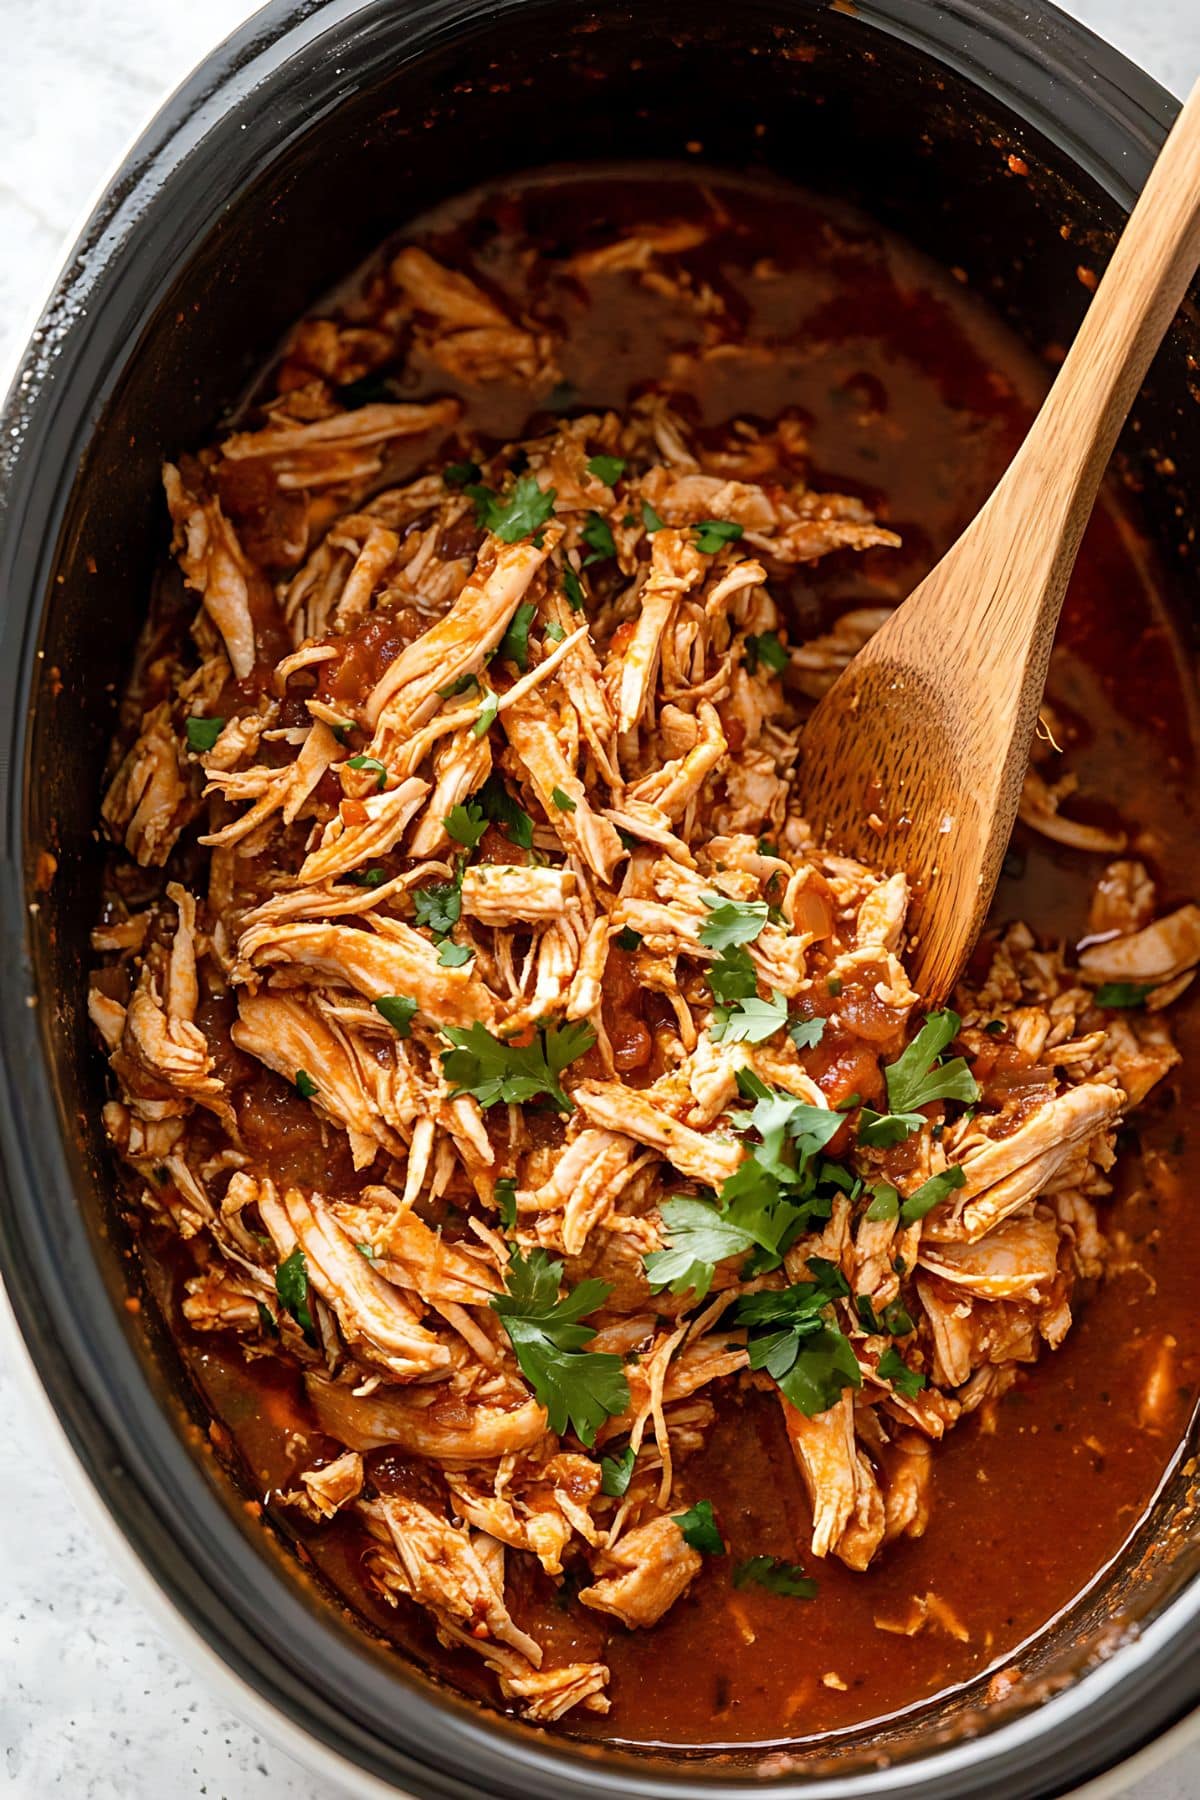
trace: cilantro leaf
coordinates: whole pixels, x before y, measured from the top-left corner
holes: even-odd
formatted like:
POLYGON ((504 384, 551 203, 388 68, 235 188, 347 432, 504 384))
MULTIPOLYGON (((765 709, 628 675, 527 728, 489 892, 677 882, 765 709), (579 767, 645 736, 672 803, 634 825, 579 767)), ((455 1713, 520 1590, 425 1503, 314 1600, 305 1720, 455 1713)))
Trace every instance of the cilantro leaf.
POLYGON ((672 1516, 689 1547, 708 1555, 722 1555, 726 1553, 726 1547, 715 1521, 711 1500, 703 1499, 694 1504, 681 1514, 672 1516))
POLYGON ((642 513, 642 521, 647 534, 652 534, 665 527, 665 522, 647 500, 643 498, 641 507, 642 513))
POLYGON ((636 1452, 630 1443, 619 1458, 607 1456, 601 1457, 601 1493, 609 1497, 621 1498, 626 1493, 633 1473, 636 1461, 636 1452))
POLYGON ((428 929, 438 936, 446 936, 461 917, 461 870, 454 881, 433 883, 411 890, 417 926, 428 929))
POLYGON ((275 1273, 275 1287, 279 1300, 307 1336, 314 1332, 313 1320, 308 1304, 309 1284, 306 1260, 303 1250, 298 1244, 284 1261, 277 1266, 275 1273))
POLYGON ((352 769, 360 771, 372 771, 378 774, 377 789, 382 792, 386 787, 388 772, 386 764, 378 758, 362 754, 349 758, 346 766, 352 769))
POLYGON ((507 500, 503 501, 489 488, 475 484, 464 486, 464 492, 474 501, 477 523, 507 543, 513 543, 538 531, 553 514, 556 491, 553 487, 543 491, 533 474, 519 478, 507 500))
POLYGON ((788 1036, 798 1050, 813 1047, 820 1042, 828 1021, 823 1016, 794 1021, 788 1028, 788 1036))
POLYGON ((517 606, 497 649, 497 656, 513 661, 523 674, 527 669, 529 661, 529 630, 538 610, 535 603, 523 602, 517 606))
POLYGON ((384 870, 377 867, 349 872, 339 879, 363 888, 373 889, 383 885, 387 878, 384 870))
POLYGON ((766 1369, 791 1404, 809 1417, 829 1409, 847 1386, 861 1387, 862 1375, 851 1345, 839 1328, 828 1320, 831 1303, 850 1291, 837 1266, 812 1257, 808 1265, 815 1278, 780 1290, 765 1290, 740 1298, 733 1316, 749 1328, 748 1345, 751 1369, 766 1369))
POLYGON ((500 1317, 514 1349, 520 1369, 547 1413, 550 1429, 561 1436, 569 1424, 581 1441, 590 1447, 604 1419, 623 1413, 630 1401, 629 1389, 619 1355, 584 1350, 596 1333, 579 1320, 603 1304, 612 1289, 608 1283, 590 1278, 562 1299, 557 1298, 563 1264, 551 1260, 545 1249, 533 1249, 526 1258, 514 1247, 505 1276, 506 1294, 492 1298, 491 1305, 500 1317))
POLYGON ((310 1100, 317 1096, 319 1090, 317 1084, 306 1070, 298 1068, 295 1079, 295 1085, 298 1092, 303 1098, 310 1100))
POLYGON ((860 1144, 873 1147, 891 1147, 902 1142, 912 1133, 921 1129, 928 1122, 922 1113, 881 1114, 868 1107, 862 1107, 857 1128, 857 1140, 860 1144))
POLYGON ((769 631, 758 635, 750 634, 745 637, 745 663, 751 673, 756 671, 760 663, 772 673, 779 674, 787 667, 789 659, 787 652, 774 631, 769 631))
POLYGON ((946 1170, 929 1178, 911 1195, 901 1203, 898 1213, 902 1222, 910 1223, 923 1218, 952 1191, 964 1185, 966 1179, 963 1169, 957 1165, 951 1165, 946 1170))
POLYGON ((651 1290, 657 1293, 668 1287, 675 1294, 692 1292, 697 1303, 707 1295, 718 1263, 760 1247, 771 1235, 766 1213, 756 1218, 752 1210, 745 1206, 731 1217, 714 1203, 697 1197, 680 1196, 662 1201, 660 1211, 669 1238, 669 1249, 649 1253, 644 1259, 651 1290))
POLYGON ((470 945, 459 944, 446 937, 438 946, 438 964, 443 967, 455 968, 463 966, 474 959, 475 951, 470 945))
POLYGON ((765 1042, 785 1025, 788 1015, 787 999, 779 990, 773 990, 771 999, 764 1000, 755 996, 748 997, 734 1007, 718 1006, 715 1010, 711 1035, 714 1041, 729 1043, 745 1042, 755 1044, 765 1042))
POLYGON ((577 612, 583 610, 585 602, 584 592, 578 575, 572 565, 564 559, 562 570, 562 586, 570 609, 577 612))
POLYGON ((889 1345, 878 1360, 877 1373, 905 1397, 912 1398, 927 1384, 924 1374, 910 1368, 893 1345, 889 1345))
POLYGON ((757 975, 752 961, 746 949, 736 945, 722 951, 709 967, 708 978, 714 997, 725 1008, 755 995, 757 991, 757 975))
MULTIPOLYGON (((1094 998, 1096 1004, 1103 1008, 1118 1009, 1135 1008, 1143 1005, 1147 997, 1153 990, 1153 984, 1145 985, 1118 981, 1102 983, 1095 991, 1094 998)), ((189 742, 191 724, 189 720, 189 742)))
POLYGON ((625 459, 607 454, 598 454, 589 459, 586 464, 587 472, 595 476, 607 486, 612 487, 625 471, 627 464, 625 459))
POLYGON ((616 546, 608 521, 598 512, 593 510, 588 513, 580 534, 583 540, 593 553, 584 559, 584 566, 616 556, 616 546))
POLYGON ((515 1178, 503 1177, 496 1181, 494 1191, 502 1225, 505 1230, 511 1230, 516 1226, 517 1216, 516 1185, 515 1178))
POLYGON ((559 787, 555 786, 552 790, 551 798, 556 809, 571 814, 577 811, 577 803, 559 787))
POLYGON ((459 462, 453 462, 445 466, 443 473, 443 479, 446 485, 453 488, 463 488, 472 483, 478 483, 482 472, 480 466, 474 461, 466 460, 459 462))
POLYGON ((186 738, 189 749, 197 753, 206 753, 213 748, 226 722, 225 718, 214 716, 191 716, 186 721, 186 738))
POLYGON ((979 1100, 979 1089, 961 1055, 942 1065, 938 1059, 959 1030, 962 1021, 952 1010, 927 1015, 925 1024, 896 1062, 884 1068, 890 1112, 897 1115, 909 1114, 936 1100, 950 1099, 970 1104, 979 1100))
POLYGON ((806 1576, 801 1565, 787 1562, 771 1556, 757 1555, 737 1564, 733 1571, 734 1586, 740 1588, 753 1583, 781 1596, 809 1600, 816 1597, 818 1585, 815 1579, 806 1576))
POLYGON ((398 1037, 405 1039, 411 1035, 411 1023, 417 1011, 417 1001, 409 996, 399 995, 381 996, 373 1002, 374 1008, 395 1031, 398 1037))
POLYGON ((751 942, 758 938, 767 922, 769 909, 766 902, 741 902, 727 899, 718 894, 700 896, 709 914, 699 933, 699 941, 703 946, 719 951, 751 942))
POLYGON ((470 849, 476 847, 487 828, 487 821, 482 807, 476 800, 469 800, 464 804, 456 804, 443 819, 443 825, 450 838, 470 849))
POLYGON ((533 846, 533 819, 511 796, 500 773, 493 771, 475 797, 485 817, 500 828, 511 841, 520 848, 529 851, 533 846))
POLYGON ((799 1169, 788 1159, 788 1143, 795 1144, 795 1153, 802 1163, 824 1148, 840 1127, 843 1118, 834 1110, 810 1105, 785 1092, 769 1088, 747 1069, 738 1072, 739 1088, 757 1103, 749 1113, 736 1115, 733 1122, 740 1128, 751 1128, 759 1133, 763 1143, 754 1153, 754 1160, 779 1181, 790 1182, 796 1178, 799 1169))
POLYGON ((547 1028, 536 1034, 532 1042, 523 1046, 507 1045, 476 1021, 468 1028, 445 1027, 445 1033, 454 1048, 441 1054, 443 1073, 454 1085, 452 1093, 469 1093, 486 1109, 499 1102, 516 1105, 547 1093, 561 1112, 572 1111, 572 1103, 562 1088, 559 1078, 566 1067, 589 1049, 596 1039, 593 1029, 581 1021, 547 1028))
POLYGON ((696 535, 695 540, 696 546, 701 553, 709 555, 715 554, 727 544, 743 537, 744 528, 739 524, 729 521, 710 519, 699 522, 695 528, 696 535))
POLYGON ((872 1190, 874 1197, 867 1209, 866 1217, 869 1222, 878 1222, 899 1217, 900 1204, 898 1191, 891 1183, 881 1181, 873 1184, 872 1190))

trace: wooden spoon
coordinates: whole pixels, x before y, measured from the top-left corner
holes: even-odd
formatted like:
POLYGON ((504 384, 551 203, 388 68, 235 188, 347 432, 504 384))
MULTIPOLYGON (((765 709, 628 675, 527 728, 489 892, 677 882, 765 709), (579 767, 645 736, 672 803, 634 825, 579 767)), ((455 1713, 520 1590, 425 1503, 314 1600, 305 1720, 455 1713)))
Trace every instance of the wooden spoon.
POLYGON ((906 870, 914 885, 910 973, 923 998, 939 1001, 952 989, 984 922, 1013 825, 1064 592, 1111 451, 1141 382, 1200 262, 1200 87, 1198 82, 1162 149, 1063 365, 1024 443, 982 511, 922 583, 862 649, 819 705, 803 736, 798 799, 818 835, 836 849, 882 868, 906 870))

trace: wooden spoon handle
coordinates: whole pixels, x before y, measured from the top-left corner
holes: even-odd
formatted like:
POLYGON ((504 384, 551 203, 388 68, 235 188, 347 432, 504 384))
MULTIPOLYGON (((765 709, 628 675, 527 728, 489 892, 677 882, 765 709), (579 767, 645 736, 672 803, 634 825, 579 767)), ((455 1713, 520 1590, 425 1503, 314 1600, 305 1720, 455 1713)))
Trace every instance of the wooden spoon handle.
MULTIPOLYGON (((1149 176, 1053 386, 1026 439, 994 495, 992 503, 1014 523, 1030 520, 1030 505, 1050 529, 1057 520, 1060 536, 1054 555, 1069 575, 1080 537, 1123 422, 1200 260, 1200 82, 1195 84, 1149 176)), ((1020 538, 1015 530, 1009 547, 1015 549, 1020 538)))

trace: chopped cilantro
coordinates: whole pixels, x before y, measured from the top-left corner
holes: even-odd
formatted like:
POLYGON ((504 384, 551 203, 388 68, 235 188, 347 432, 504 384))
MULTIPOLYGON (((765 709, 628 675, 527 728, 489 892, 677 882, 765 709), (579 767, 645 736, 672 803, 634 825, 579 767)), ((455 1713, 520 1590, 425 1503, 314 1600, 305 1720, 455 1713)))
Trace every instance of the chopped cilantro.
POLYGON ((881 1148, 897 1144, 926 1124, 926 1117, 917 1109, 938 1100, 951 1099, 970 1105, 979 1100, 979 1089, 963 1057, 956 1057, 943 1064, 940 1057, 960 1028, 961 1020, 952 1010, 929 1014, 923 1027, 895 1063, 885 1066, 889 1111, 881 1115, 865 1107, 860 1118, 858 1136, 860 1143, 881 1148))
POLYGON ((754 1273, 778 1266, 786 1249, 820 1205, 809 1163, 841 1124, 840 1116, 769 1088, 744 1071, 738 1079, 750 1083, 759 1103, 740 1121, 758 1131, 763 1141, 723 1184, 718 1200, 679 1195, 663 1201, 660 1211, 669 1239, 669 1249, 650 1253, 644 1260, 653 1291, 694 1292, 698 1301, 708 1294, 716 1263, 749 1253, 754 1273))
POLYGON ((603 1456, 601 1460, 601 1493, 609 1497, 620 1498, 626 1493, 633 1473, 636 1461, 636 1451, 630 1443, 619 1457, 603 1456))
POLYGON ((463 804, 456 804, 443 819, 444 828, 450 837, 467 848, 474 849, 486 831, 488 822, 480 803, 473 799, 463 804))
POLYGON ((507 1176, 496 1181, 494 1191, 502 1225, 505 1230, 511 1230, 515 1227, 517 1219, 516 1184, 515 1179, 507 1176))
POLYGON ((557 1298, 563 1264, 551 1260, 544 1248, 533 1249, 526 1258, 513 1248, 505 1276, 506 1294, 492 1299, 492 1308, 498 1313, 513 1346, 520 1369, 547 1413, 550 1429, 561 1436, 569 1424, 581 1441, 590 1447, 604 1419, 622 1413, 629 1404, 629 1389, 619 1356, 586 1351, 595 1333, 579 1320, 602 1305, 611 1291, 610 1284, 594 1279, 585 1280, 563 1299, 557 1298))
POLYGON ((529 851, 533 846, 533 821, 530 815, 511 797, 500 774, 494 770, 483 786, 474 797, 482 809, 484 816, 499 828, 519 848, 529 851))
POLYGON ((757 975, 750 955, 744 948, 736 945, 721 951, 708 968, 708 978, 715 999, 725 1008, 752 997, 757 993, 757 975))
POLYGON ((576 802, 559 787, 555 786, 552 791, 551 798, 554 805, 558 810, 571 814, 575 813, 577 809, 576 802))
POLYGON ((373 889, 383 885, 387 878, 384 870, 377 868, 349 872, 342 879, 354 885, 364 888, 373 889))
POLYGON ((643 499, 641 506, 643 524, 647 534, 653 534, 665 527, 665 522, 652 506, 648 500, 643 499))
POLYGON ((584 1022, 573 1022, 560 1027, 552 1025, 536 1034, 532 1042, 523 1046, 508 1045, 475 1021, 468 1029, 447 1027, 445 1033, 454 1047, 442 1053, 443 1073, 453 1084, 453 1094, 470 1093, 485 1109, 499 1102, 519 1104, 546 1093, 562 1113, 572 1111, 572 1103, 561 1086, 560 1077, 567 1066, 585 1053, 595 1041, 595 1032, 584 1022))
POLYGON ((494 722, 499 712, 499 696, 494 692, 489 690, 484 692, 484 698, 478 713, 470 729, 473 737, 482 738, 494 722))
POLYGON ((748 1346, 751 1369, 765 1369, 791 1404, 808 1417, 827 1410, 847 1387, 861 1387, 862 1375, 851 1344, 829 1315, 832 1302, 849 1292, 845 1279, 835 1265, 811 1256, 808 1264, 816 1279, 793 1284, 784 1290, 764 1290, 740 1297, 733 1316, 748 1328, 748 1346))
POLYGON ((439 945, 437 959, 440 966, 454 968, 463 966, 474 959, 475 951, 470 945, 459 944, 446 937, 439 945))
POLYGON ((355 1245, 355 1247, 368 1263, 373 1264, 377 1259, 377 1254, 373 1247, 368 1243, 359 1241, 355 1245))
POLYGON ((380 792, 386 788, 388 772, 386 764, 378 758, 364 754, 360 754, 348 759, 346 766, 357 771, 370 771, 378 774, 377 787, 380 792))
POLYGON ((695 528, 696 535, 695 539, 696 545, 702 554, 711 555, 720 551, 725 545, 742 538, 744 528, 739 524, 728 521, 710 519, 699 522, 695 528))
POLYGON ((616 548, 611 529, 606 519, 598 512, 593 510, 588 513, 580 534, 583 540, 593 553, 584 559, 584 567, 616 555, 616 548))
POLYGON ((1123 982, 1108 982, 1102 984, 1096 989, 1094 997, 1096 1004, 1102 1008, 1117 1009, 1140 1008, 1153 990, 1153 986, 1123 982))
POLYGON ((904 1223, 911 1223, 923 1218, 952 1191, 964 1185, 966 1177, 962 1168, 957 1165, 951 1165, 947 1169, 925 1181, 916 1191, 901 1203, 899 1210, 900 1219, 904 1223))
POLYGON ((757 635, 748 635, 745 640, 745 658, 747 667, 752 673, 756 671, 760 663, 773 674, 780 674, 788 665, 788 653, 773 630, 757 635))
POLYGON ((205 753, 212 750, 226 722, 225 718, 214 716, 204 717, 191 715, 186 722, 186 736, 189 749, 197 753, 205 753))
POLYGON ((598 454, 589 459, 586 465, 587 472, 595 476, 607 486, 612 487, 625 471, 627 464, 625 459, 605 454, 598 454))
POLYGON ((818 1584, 813 1578, 806 1576, 801 1565, 787 1562, 767 1555, 757 1555, 739 1563, 733 1569, 734 1586, 740 1588, 753 1583, 781 1596, 809 1600, 815 1598, 818 1591, 818 1584))
POLYGON ((701 1499, 679 1515, 673 1515, 673 1521, 679 1528, 688 1547, 707 1555, 722 1555, 726 1553, 726 1547, 714 1518, 712 1504, 709 1499, 701 1499))
POLYGON ((467 485, 463 491, 474 501, 477 522, 506 543, 513 543, 538 531, 545 525, 553 513, 556 491, 552 488, 542 490, 535 476, 525 475, 518 479, 507 500, 501 501, 492 489, 475 484, 467 485))
POLYGON ((482 473, 480 465, 470 460, 449 463, 443 470, 443 479, 446 485, 452 488, 464 488, 471 484, 478 483, 482 473))
POLYGON ((727 899, 718 894, 700 896, 710 915, 700 929, 699 941, 705 947, 720 951, 754 941, 761 933, 767 922, 769 909, 766 902, 741 902, 727 899))
POLYGON ((411 1023, 417 1011, 417 1001, 412 997, 401 995, 381 996, 373 1002, 374 1008, 395 1031, 398 1037, 405 1039, 411 1035, 411 1023))
POLYGON ((836 975, 829 975, 826 979, 826 990, 830 996, 836 998, 840 996, 843 990, 843 983, 842 978, 836 975))
POLYGON ((311 1335, 314 1329, 312 1316, 308 1304, 309 1284, 306 1260, 303 1250, 298 1244, 284 1261, 277 1266, 275 1274, 275 1287, 280 1302, 306 1335, 311 1335))
POLYGON ((910 1368, 893 1345, 889 1345, 879 1359, 877 1366, 879 1376, 890 1383, 903 1397, 912 1398, 927 1384, 924 1374, 910 1368))
POLYGON ((578 575, 572 565, 564 559, 562 570, 562 587, 571 611, 583 610, 585 602, 584 592, 578 575))
POLYGON ((308 1072, 302 1068, 296 1072, 295 1085, 299 1094, 307 1100, 313 1099, 319 1091, 316 1083, 308 1072))
POLYGON ((755 995, 745 998, 733 1007, 719 1006, 714 1010, 714 1021, 711 1035, 715 1042, 735 1043, 742 1042, 756 1044, 765 1042, 786 1024, 788 1016, 787 998, 778 990, 773 990, 770 1000, 761 999, 755 995))
POLYGON ((498 647, 497 654, 500 658, 513 661, 522 673, 527 670, 529 659, 529 630, 538 610, 533 602, 523 602, 518 605, 498 647))
POLYGON ((433 883, 412 891, 417 926, 429 930, 439 937, 447 935, 461 917, 461 870, 454 881, 433 883))
POLYGON ((872 1185, 873 1198, 867 1209, 866 1216, 868 1221, 879 1222, 898 1217, 900 1206, 898 1190, 891 1183, 882 1180, 872 1185))
POLYGON ((456 697, 479 685, 477 676, 471 672, 467 672, 452 682, 436 689, 440 698, 456 697))
POLYGON ((947 1010, 928 1015, 925 1024, 896 1062, 884 1068, 890 1109, 895 1114, 914 1112, 920 1107, 940 1099, 951 1099, 970 1104, 979 1100, 979 1090, 964 1059, 959 1056, 942 1065, 938 1060, 959 1030, 961 1022, 957 1014, 947 1010))
POLYGON ((794 1021, 788 1028, 788 1035, 797 1049, 811 1048, 820 1042, 827 1024, 826 1018, 818 1017, 794 1021))

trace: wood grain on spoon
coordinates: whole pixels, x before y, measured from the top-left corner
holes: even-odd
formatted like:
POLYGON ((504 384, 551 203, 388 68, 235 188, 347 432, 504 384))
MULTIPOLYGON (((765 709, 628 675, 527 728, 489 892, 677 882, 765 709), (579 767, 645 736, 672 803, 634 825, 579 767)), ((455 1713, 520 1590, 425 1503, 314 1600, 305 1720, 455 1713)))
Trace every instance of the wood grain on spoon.
POLYGON ((1013 826, 1058 617, 1080 539, 1121 426, 1200 261, 1200 84, 1196 86, 1164 145, 1057 377, 1023 445, 985 506, 949 552, 861 651, 821 702, 805 733, 799 781, 803 811, 830 846, 881 867, 906 869, 916 888, 911 973, 921 995, 934 1001, 949 993, 982 927, 1013 826))

